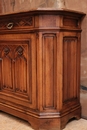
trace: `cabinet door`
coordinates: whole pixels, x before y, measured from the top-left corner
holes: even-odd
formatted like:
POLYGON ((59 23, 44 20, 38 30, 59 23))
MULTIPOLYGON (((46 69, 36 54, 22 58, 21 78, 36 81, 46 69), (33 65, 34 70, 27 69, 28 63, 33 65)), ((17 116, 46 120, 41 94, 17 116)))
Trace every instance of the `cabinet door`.
POLYGON ((31 51, 31 47, 32 47, 30 39, 25 39, 27 40, 22 39, 18 40, 10 40, 0 41, 0 75, 0 100, 1 98, 3 103, 4 102, 6 101, 7 104, 11 104, 10 103, 14 106, 15 105, 17 106, 18 105, 20 106, 21 105, 25 107, 34 108, 35 106, 35 89, 33 89, 32 84, 33 84, 32 81, 33 77, 34 77, 32 73, 33 73, 32 68, 33 70, 33 65, 32 61, 36 59, 31 59, 34 58, 32 54, 34 50, 33 48, 31 51), (33 97, 33 101, 32 99, 33 97), (15 104, 14 103, 15 101, 15 104))

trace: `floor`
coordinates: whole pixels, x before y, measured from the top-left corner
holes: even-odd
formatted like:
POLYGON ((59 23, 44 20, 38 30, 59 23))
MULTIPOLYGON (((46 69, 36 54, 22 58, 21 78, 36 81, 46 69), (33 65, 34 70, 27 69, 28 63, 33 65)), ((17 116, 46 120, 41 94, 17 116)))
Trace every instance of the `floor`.
POLYGON ((82 108, 82 117, 83 117, 87 119, 87 90, 85 91, 86 90, 81 90, 80 97, 81 104, 82 108))
MULTIPOLYGON (((3 112, 0 112, 0 130, 33 130, 29 125, 29 123, 25 121, 10 115, 3 112)), ((81 118, 80 120, 74 120, 70 122, 66 125, 65 129, 62 130, 87 130, 87 120, 81 118)), ((86 102, 87 98, 87 92, 82 90, 81 93, 81 99, 82 111, 82 115, 83 117, 87 117, 87 106, 86 102)))

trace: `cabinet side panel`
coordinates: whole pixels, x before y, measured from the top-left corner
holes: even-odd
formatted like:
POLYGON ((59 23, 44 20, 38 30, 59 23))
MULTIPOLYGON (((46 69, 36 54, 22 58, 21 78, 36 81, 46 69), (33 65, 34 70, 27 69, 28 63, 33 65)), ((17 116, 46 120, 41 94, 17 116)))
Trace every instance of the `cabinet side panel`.
POLYGON ((63 54, 64 59, 63 62, 63 73, 64 71, 63 79, 64 77, 63 84, 63 102, 65 102, 71 99, 76 98, 77 98, 77 79, 76 81, 77 77, 77 43, 78 45, 77 40, 77 38, 64 38, 63 54))
POLYGON ((55 99, 56 101, 55 97, 56 93, 55 95, 56 81, 56 70, 55 72, 56 66, 56 36, 53 34, 45 34, 43 37, 43 99, 44 109, 47 108, 53 109, 55 106, 55 99))

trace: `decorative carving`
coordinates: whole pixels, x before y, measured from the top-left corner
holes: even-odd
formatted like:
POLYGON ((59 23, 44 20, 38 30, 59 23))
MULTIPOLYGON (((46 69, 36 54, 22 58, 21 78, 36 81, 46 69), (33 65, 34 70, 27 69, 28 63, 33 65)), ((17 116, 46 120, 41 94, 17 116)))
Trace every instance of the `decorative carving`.
POLYGON ((20 45, 16 50, 19 56, 20 54, 20 56, 23 55, 23 51, 24 51, 22 47, 20 45))
POLYGON ((0 58, 4 59, 7 58, 7 61, 9 59, 11 63, 12 58, 11 51, 9 46, 7 46, 3 45, 5 46, 1 45, 0 50, 0 58))
POLYGON ((32 26, 33 22, 33 21, 32 17, 28 17, 30 18, 19 19, 15 24, 17 26, 32 26))
POLYGON ((3 28, 7 29, 8 22, 9 23, 13 23, 14 26, 12 27, 18 27, 16 28, 20 27, 18 28, 28 26, 33 26, 33 17, 32 16, 30 17, 24 17, 24 19, 22 18, 23 19, 19 18, 15 20, 14 18, 10 19, 9 19, 6 21, 0 20, 0 28, 3 29, 1 28, 5 29, 3 28))
POLYGON ((16 88, 16 93, 17 91, 20 92, 27 93, 27 91, 25 90, 21 90, 20 88, 16 88))
POLYGON ((15 58, 13 59, 14 63, 17 59, 18 58, 20 57, 23 58, 23 61, 24 59, 27 64, 27 60, 25 56, 24 55, 24 50, 22 46, 18 46, 16 49, 15 54, 15 58))
POLYGON ((3 85, 2 88, 5 89, 13 89, 13 87, 9 86, 7 86, 3 85))
POLYGON ((64 40, 64 42, 71 43, 71 42, 75 42, 77 39, 74 37, 65 37, 64 40))
POLYGON ((10 50, 7 46, 5 49, 4 47, 4 54, 7 55, 9 54, 10 50))
POLYGON ((6 89, 4 90, 9 90, 16 91, 17 92, 26 94, 27 92, 27 57, 28 45, 26 44, 8 44, 8 46, 4 44, 1 44, 0 47, 0 56, 2 67, 2 85, 1 89, 3 90, 6 89), (18 77, 16 81, 17 81, 15 85, 13 83, 12 77, 15 77, 13 78, 17 77, 18 74, 18 77), (14 70, 14 74, 13 76, 13 72, 14 70), (22 74, 21 76, 21 72, 22 70, 22 74), (4 66, 8 65, 7 66, 7 67, 4 66))
POLYGON ((37 32, 36 34, 36 38, 39 39, 39 33, 37 32))

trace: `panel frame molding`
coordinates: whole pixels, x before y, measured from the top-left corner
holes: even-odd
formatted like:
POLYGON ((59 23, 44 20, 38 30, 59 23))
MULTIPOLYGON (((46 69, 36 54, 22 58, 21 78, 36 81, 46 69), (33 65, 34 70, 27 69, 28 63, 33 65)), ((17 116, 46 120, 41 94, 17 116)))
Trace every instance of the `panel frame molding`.
MULTIPOLYGON (((43 61, 42 70, 43 76, 42 74, 43 80, 42 78, 43 82, 42 80, 43 84, 42 82, 43 86, 42 85, 43 89, 43 95, 42 93, 43 99, 42 97, 43 101, 43 110, 47 111, 48 110, 56 110, 57 108, 57 102, 56 98, 57 92, 56 94, 57 86, 57 77, 56 79, 57 75, 56 71, 57 65, 57 60, 56 62, 57 54, 57 37, 56 33, 52 33, 48 32, 46 33, 42 33, 42 49, 43 47, 42 53, 43 61), (46 75, 48 78, 49 76, 47 76, 47 73, 49 72, 46 72, 46 65, 47 67, 46 59, 44 58, 46 58, 45 54, 47 50, 45 50, 47 47, 44 48, 44 46, 48 46, 46 45, 46 41, 45 41, 48 37, 48 41, 50 37, 51 39, 52 37, 51 42, 53 43, 50 43, 49 46, 50 48, 50 44, 54 44, 53 45, 53 50, 50 50, 53 51, 53 55, 52 52, 51 53, 53 56, 53 61, 55 61, 51 63, 53 63, 52 67, 53 65, 53 75, 52 73, 53 77, 53 80, 52 78, 53 82, 53 87, 54 85, 53 89, 53 92, 51 93, 49 93, 53 95, 50 96, 50 94, 49 96, 47 95, 50 101, 51 99, 52 97, 52 102, 49 102, 52 104, 50 105, 46 105, 46 93, 48 93, 49 95, 48 89, 47 91, 46 89, 46 85, 45 87, 46 83, 46 75), (53 42, 52 40, 53 39, 53 42)), ((52 85, 51 87, 51 92, 52 90, 52 85)), ((48 64, 50 65, 49 62, 48 64)), ((50 84, 49 82, 48 85, 50 84)), ((51 71, 50 69, 49 71, 51 71)), ((52 59, 52 56, 51 57, 52 59)))
MULTIPOLYGON (((28 48, 31 54, 31 47, 30 47, 30 44, 31 44, 31 39, 30 38, 26 40, 26 39, 14 39, 14 40, 13 39, 9 39, 9 41, 8 41, 8 39, 5 39, 5 40, 0 40, 0 45, 3 45, 4 44, 5 47, 6 43, 8 43, 9 42, 9 45, 11 46, 11 43, 13 43, 14 42, 15 43, 16 42, 16 45, 18 45, 19 44, 20 47, 20 44, 22 42, 22 46, 24 44, 25 45, 25 44, 28 45, 28 48), (17 43, 18 42, 18 43, 17 43), (1 44, 2 43, 2 44, 1 44)), ((16 93, 15 100, 19 96, 20 96, 20 99, 24 97, 26 101, 28 101, 30 104, 32 104, 32 95, 31 95, 32 94, 32 89, 30 88, 31 92, 28 91, 27 92, 26 94, 22 94, 22 93, 16 93), (30 96, 31 95, 31 96, 30 96), (17 97, 16 97, 17 96, 17 97)), ((16 90, 15 90, 16 88, 14 88, 14 85, 13 86, 12 88, 13 88, 13 90, 8 90, 8 89, 0 89, 0 92, 2 92, 2 94, 4 94, 3 91, 6 93, 8 92, 9 94, 13 95, 13 93, 15 93, 16 90), (12 93, 12 94, 11 93, 12 93)), ((14 64, 15 62, 14 62, 15 59, 12 60, 12 66, 14 66, 14 64)), ((29 62, 27 66, 29 66, 29 62)), ((14 80, 12 84, 14 84, 14 80)), ((30 59, 31 59, 31 56, 30 56, 30 59)), ((27 84, 27 87, 28 87, 28 84, 27 84)), ((32 87, 31 85, 29 85, 30 86, 32 87)), ((12 76, 13 78, 14 76, 12 76)), ((12 44, 15 45, 15 44, 12 44)), ((14 75, 14 74, 11 74, 14 75)), ((29 71, 28 71, 29 72, 29 71)), ((2 77, 2 76, 1 76, 2 77)), ((28 82, 28 81, 27 81, 28 82)), ((29 81, 30 82, 30 81, 29 81)), ((30 83, 29 83, 30 84, 30 83)))

